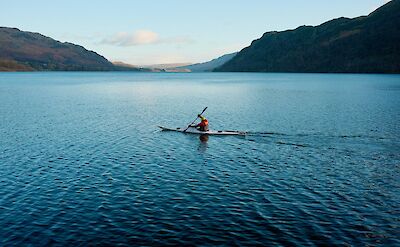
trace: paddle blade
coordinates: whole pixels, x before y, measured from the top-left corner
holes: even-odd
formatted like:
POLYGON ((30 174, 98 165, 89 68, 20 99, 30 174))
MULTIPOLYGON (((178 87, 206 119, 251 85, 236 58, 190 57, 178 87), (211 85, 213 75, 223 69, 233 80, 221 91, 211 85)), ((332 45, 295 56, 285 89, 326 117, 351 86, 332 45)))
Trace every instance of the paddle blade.
POLYGON ((204 113, 206 111, 208 107, 205 107, 201 113, 200 114, 200 115, 204 113))

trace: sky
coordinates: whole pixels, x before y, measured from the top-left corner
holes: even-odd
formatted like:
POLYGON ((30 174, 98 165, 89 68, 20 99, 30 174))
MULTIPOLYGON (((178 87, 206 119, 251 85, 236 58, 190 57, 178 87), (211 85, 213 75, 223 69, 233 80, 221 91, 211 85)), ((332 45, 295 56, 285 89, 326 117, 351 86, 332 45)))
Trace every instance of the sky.
POLYGON ((295 28, 302 25, 318 25, 326 21, 340 17, 355 17, 368 14, 389 0, 246 0, 118 0, 111 1, 101 0, 94 1, 88 0, 37 0, 33 1, 25 0, 0 0, 0 26, 19 28, 24 31, 37 32, 63 42, 69 42, 81 45, 102 55, 111 61, 119 61, 136 65, 162 64, 169 63, 194 63, 207 61, 225 54, 238 51, 250 45, 252 40, 259 38, 267 31, 281 31, 295 28))

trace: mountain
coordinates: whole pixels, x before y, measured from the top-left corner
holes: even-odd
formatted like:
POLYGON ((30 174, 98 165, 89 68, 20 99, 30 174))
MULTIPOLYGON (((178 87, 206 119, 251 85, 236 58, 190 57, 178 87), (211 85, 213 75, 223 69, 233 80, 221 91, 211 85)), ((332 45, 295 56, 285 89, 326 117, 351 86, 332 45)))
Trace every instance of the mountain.
POLYGON ((156 69, 171 69, 184 66, 190 65, 190 63, 168 63, 166 64, 159 64, 147 65, 143 65, 141 66, 145 68, 156 69))
POLYGON ((35 70, 31 67, 23 64, 20 64, 12 60, 1 60, 0 58, 0 72, 9 71, 9 72, 14 71, 31 71, 35 70))
POLYGON ((114 70, 121 71, 138 71, 147 72, 151 72, 152 70, 148 68, 145 68, 133 65, 119 61, 116 61, 111 63, 114 65, 114 70))
POLYGON ((113 61, 115 62, 111 62, 116 66, 125 67, 134 68, 138 68, 137 66, 123 62, 119 61, 113 61))
POLYGON ((176 68, 179 69, 186 69, 190 71, 188 72, 201 72, 212 71, 216 68, 221 66, 234 57, 237 53, 236 51, 235 53, 227 54, 207 62, 201 63, 180 67, 176 68))
POLYGON ((280 32, 267 32, 259 39, 252 42, 250 46, 240 51, 234 58, 218 68, 214 71, 257 72, 316 72, 333 73, 337 72, 350 73, 400 73, 400 0, 393 0, 369 15, 352 19, 346 18, 334 19, 316 27, 308 26, 303 26, 296 29, 280 32))
POLYGON ((119 66, 115 66, 104 57, 92 51, 90 51, 81 46, 65 42, 63 43, 37 33, 25 32, 15 28, 0 27, 0 71, 109 71, 132 70, 138 69, 119 66))

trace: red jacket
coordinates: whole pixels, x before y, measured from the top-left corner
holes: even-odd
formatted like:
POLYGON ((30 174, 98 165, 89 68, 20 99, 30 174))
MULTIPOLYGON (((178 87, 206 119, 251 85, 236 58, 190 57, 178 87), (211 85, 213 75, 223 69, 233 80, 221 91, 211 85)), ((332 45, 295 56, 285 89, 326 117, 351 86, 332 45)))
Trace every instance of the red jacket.
POLYGON ((203 120, 195 127, 203 127, 208 126, 208 120, 204 118, 205 119, 201 119, 203 120))

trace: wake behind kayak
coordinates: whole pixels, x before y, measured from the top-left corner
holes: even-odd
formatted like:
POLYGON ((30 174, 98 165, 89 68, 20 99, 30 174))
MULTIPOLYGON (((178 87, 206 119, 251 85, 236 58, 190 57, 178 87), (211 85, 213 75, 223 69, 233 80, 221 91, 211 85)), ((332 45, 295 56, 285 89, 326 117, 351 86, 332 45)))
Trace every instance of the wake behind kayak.
POLYGON ((231 135, 242 136, 246 135, 246 132, 238 131, 217 130, 200 131, 200 130, 192 128, 191 129, 181 128, 170 128, 161 126, 157 126, 163 131, 172 131, 190 134, 205 135, 231 135))

